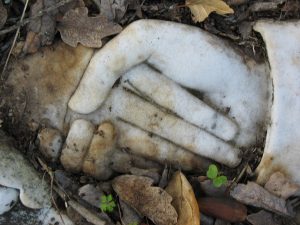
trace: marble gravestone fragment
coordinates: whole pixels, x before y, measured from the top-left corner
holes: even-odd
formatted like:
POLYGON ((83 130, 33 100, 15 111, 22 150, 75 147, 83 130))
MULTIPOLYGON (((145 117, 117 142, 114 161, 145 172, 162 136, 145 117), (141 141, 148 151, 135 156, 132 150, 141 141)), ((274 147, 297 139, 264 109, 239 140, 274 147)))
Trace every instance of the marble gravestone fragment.
MULTIPOLYGON (((53 73, 53 79, 46 82, 48 84, 30 88, 36 93, 41 93, 42 89, 53 90, 50 86, 60 89, 66 88, 67 97, 61 100, 62 113, 52 113, 47 102, 48 108, 31 115, 37 120, 48 119, 52 127, 59 128, 67 136, 69 124, 76 119, 84 118, 97 125, 106 120, 111 120, 117 129, 127 123, 131 130, 136 129, 142 138, 149 131, 159 140, 157 146, 162 143, 175 144, 184 151, 188 150, 203 156, 215 158, 220 162, 232 167, 240 163, 239 147, 249 147, 264 139, 267 125, 271 124, 268 130, 264 157, 258 169, 259 181, 263 183, 274 171, 280 170, 298 183, 300 179, 296 174, 298 156, 296 144, 298 139, 299 109, 299 78, 298 50, 299 22, 276 23, 270 22, 260 22, 255 26, 265 39, 271 67, 269 68, 268 63, 258 64, 238 53, 225 41, 215 37, 195 27, 165 21, 149 20, 141 20, 131 24, 120 34, 101 49, 93 56, 90 50, 81 51, 83 57, 73 86, 57 86, 56 75, 61 77, 61 72, 53 73), (152 108, 154 112, 161 112, 165 114, 162 125, 153 119, 131 116, 130 107, 137 109, 134 101, 128 108, 124 106, 133 99, 141 98, 136 103, 152 108), (211 139, 204 138, 195 146, 189 146, 183 142, 179 143, 178 136, 173 133, 180 128, 188 133, 194 130, 211 139), (197 99, 181 87, 194 89, 202 93, 201 100, 197 99), (291 35, 271 35, 278 27, 291 35), (118 88, 111 88, 119 77, 123 77, 118 88), (81 78, 80 84, 69 102, 70 110, 66 105, 81 78), (216 146, 213 151, 208 151, 208 142, 216 146), (223 161, 217 158, 218 152, 226 156, 223 161), (171 128, 170 118, 174 118, 175 129, 171 128), (112 100, 114 95, 123 97, 112 100), (162 129, 167 123, 170 129, 162 129), (284 51, 290 56, 282 56, 284 51), (174 34, 182 33, 180 37, 174 34), (288 45, 285 38, 289 38, 288 45), (159 84, 164 86, 161 90, 159 84)), ((117 137, 118 146, 138 146, 138 143, 129 142, 130 138, 117 137)), ((161 161, 164 157, 159 151, 157 161, 161 161)), ((141 115, 144 111, 133 110, 136 115, 141 115)), ((42 95, 37 101, 43 105, 42 95)), ((150 147, 156 142, 151 139, 150 147)), ((157 148, 166 152, 166 148, 157 148)), ((76 65, 71 68, 76 71, 76 65)), ((66 65, 64 71, 69 71, 66 65)), ((32 109, 40 108, 35 105, 32 109)), ((24 73, 18 77, 25 77, 24 73)), ((18 84, 11 82, 13 86, 18 84)))
POLYGON ((273 173, 279 171, 298 184, 300 184, 300 147, 299 143, 300 137, 300 69, 300 21, 280 22, 260 21, 254 27, 262 36, 266 44, 271 71, 271 75, 273 83, 274 97, 271 112, 271 123, 267 134, 263 157, 257 169, 259 183, 265 183, 273 173))

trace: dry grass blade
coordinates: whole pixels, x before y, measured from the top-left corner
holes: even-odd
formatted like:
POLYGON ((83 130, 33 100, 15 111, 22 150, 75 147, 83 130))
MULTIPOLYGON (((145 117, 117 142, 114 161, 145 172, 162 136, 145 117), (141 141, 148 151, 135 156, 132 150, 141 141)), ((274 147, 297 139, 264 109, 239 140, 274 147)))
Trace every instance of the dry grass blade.
MULTIPOLYGON (((12 45, 10 49, 9 53, 5 62, 5 64, 2 71, 1 77, 3 77, 5 72, 11 55, 14 47, 16 43, 18 35, 19 35, 20 31, 20 27, 19 27, 16 32, 14 38, 12 45)), ((20 21, 21 22, 23 21, 25 14, 29 1, 30 0, 26 0, 25 5, 23 9, 23 10, 20 21)))
POLYGON ((221 15, 229 14, 230 13, 234 13, 233 9, 228 6, 224 1, 220 0, 186 0, 186 6, 190 8, 192 15, 193 20, 196 22, 201 22, 205 20, 209 15, 211 12, 215 12, 221 15))

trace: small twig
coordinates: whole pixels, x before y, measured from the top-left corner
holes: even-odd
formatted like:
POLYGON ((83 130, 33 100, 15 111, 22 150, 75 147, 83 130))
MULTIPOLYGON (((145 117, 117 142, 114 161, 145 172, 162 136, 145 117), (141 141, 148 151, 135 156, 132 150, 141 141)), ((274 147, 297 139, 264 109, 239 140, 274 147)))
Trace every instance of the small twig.
MULTIPOLYGON (((14 39, 8 55, 5 62, 2 72, 2 78, 4 74, 4 73, 6 70, 10 57, 16 42, 18 36, 20 31, 20 27, 19 26, 14 37, 14 39)), ((20 22, 22 22, 24 18, 25 14, 28 4, 29 0, 26 0, 26 1, 21 17, 20 22)))
POLYGON ((39 158, 37 158, 38 162, 40 163, 42 167, 45 171, 46 174, 47 172, 50 177, 51 182, 50 191, 51 198, 52 202, 54 205, 54 206, 58 212, 61 219, 64 225, 65 225, 65 223, 61 214, 60 213, 59 209, 54 199, 53 194, 53 182, 54 178, 53 171, 39 158))
POLYGON ((120 216, 120 221, 122 225, 126 225, 123 220, 122 217, 121 208, 120 210, 120 205, 121 204, 117 203, 119 216, 120 216))
POLYGON ((0 31, 0 36, 11 32, 27 24, 31 21, 40 17, 47 13, 52 11, 74 0, 62 0, 56 4, 38 12, 37 14, 29 18, 25 19, 21 21, 21 20, 16 24, 5 29, 1 30, 0 31))
MULTIPOLYGON (((97 225, 104 225, 107 223, 99 218, 99 217, 89 210, 75 201, 74 201, 70 199, 69 200, 65 200, 69 206, 73 208, 76 211, 89 222, 94 224, 97 225)), ((54 191, 63 199, 65 199, 65 196, 63 192, 59 188, 54 185, 53 188, 54 191)))

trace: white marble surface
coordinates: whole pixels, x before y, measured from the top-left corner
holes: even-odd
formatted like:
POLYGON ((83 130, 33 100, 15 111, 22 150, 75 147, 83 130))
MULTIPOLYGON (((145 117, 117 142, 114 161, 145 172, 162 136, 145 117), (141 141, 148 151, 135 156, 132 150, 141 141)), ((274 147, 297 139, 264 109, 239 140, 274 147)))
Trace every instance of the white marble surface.
POLYGON ((69 102, 70 109, 80 113, 90 113, 98 108, 104 102, 116 80, 134 66, 142 62, 146 62, 174 81, 186 87, 195 89, 204 93, 205 100, 221 110, 230 109, 228 114, 240 127, 240 132, 235 141, 239 146, 248 146, 254 143, 263 131, 262 127, 267 115, 271 96, 266 65, 258 65, 249 59, 245 59, 224 41, 198 28, 171 22, 155 20, 140 20, 131 24, 115 38, 108 43, 93 56, 75 93, 69 102))
POLYGON ((19 193, 16 189, 0 186, 0 215, 1 215, 6 212, 10 210, 17 202, 18 201, 19 193))
POLYGON ((12 188, 18 189, 20 192, 20 199, 23 204, 29 208, 38 209, 47 207, 51 205, 50 196, 50 190, 46 182, 40 176, 40 175, 30 164, 23 156, 23 155, 9 144, 9 139, 0 131, 0 181, 0 185, 12 188))
POLYGON ((257 170, 258 174, 258 181, 263 184, 273 172, 280 171, 300 185, 300 147, 299 143, 300 137, 300 52, 300 21, 281 22, 265 21, 260 21, 255 26, 255 30, 261 33, 266 44, 269 62, 271 67, 271 75, 274 87, 274 94, 271 115, 271 123, 267 135, 263 158, 257 170))

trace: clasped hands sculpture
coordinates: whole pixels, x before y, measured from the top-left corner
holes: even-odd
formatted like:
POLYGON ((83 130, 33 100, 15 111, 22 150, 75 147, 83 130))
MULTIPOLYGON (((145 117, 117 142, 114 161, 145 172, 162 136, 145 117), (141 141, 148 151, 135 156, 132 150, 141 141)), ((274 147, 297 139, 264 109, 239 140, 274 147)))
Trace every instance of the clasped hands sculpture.
MULTIPOLYGON (((47 90, 39 87, 41 95, 54 94, 45 98, 34 95, 44 110, 32 111, 32 116, 35 120, 48 119, 51 125, 61 130, 67 124, 78 118, 85 118, 96 124, 109 120, 113 121, 119 133, 119 146, 133 148, 135 153, 140 150, 142 154, 162 162, 166 157, 172 162, 182 162, 186 159, 179 159, 186 150, 189 160, 200 155, 214 160, 234 168, 240 163, 242 149, 249 148, 265 138, 265 132, 267 131, 263 160, 257 170, 259 182, 264 183, 272 173, 279 170, 296 182, 300 183, 300 176, 298 175, 300 154, 298 143, 300 133, 297 126, 300 122, 300 103, 299 99, 300 81, 300 45, 297 38, 300 34, 300 24, 296 22, 282 23, 258 22, 254 28, 262 34, 266 43, 270 67, 268 63, 259 64, 237 52, 227 42, 194 27, 170 22, 155 20, 141 20, 131 24, 91 57, 91 50, 81 50, 81 59, 71 67, 65 66, 75 74, 73 80, 67 69, 64 76, 66 81, 64 85, 54 79, 46 82, 47 90), (201 100, 193 96, 183 87, 196 90, 201 93, 201 100), (154 156, 149 153, 150 147, 145 150, 151 144, 161 151, 154 156), (147 131, 155 135, 153 139, 147 139, 147 131), (141 138, 150 142, 142 144, 137 140, 141 138), (62 100, 58 100, 59 92, 63 93, 62 100), (49 83, 57 87, 54 92, 49 83), (84 70, 84 76, 76 88, 84 70), (114 84, 121 77, 119 84, 114 84), (282 31, 277 34, 277 28, 282 31), (69 98, 76 89, 69 102, 69 98), (67 102, 70 110, 65 106, 67 102)), ((55 73, 55 63, 50 69, 55 73)), ((15 83, 13 75, 10 82, 15 83)))

